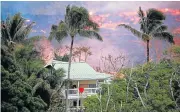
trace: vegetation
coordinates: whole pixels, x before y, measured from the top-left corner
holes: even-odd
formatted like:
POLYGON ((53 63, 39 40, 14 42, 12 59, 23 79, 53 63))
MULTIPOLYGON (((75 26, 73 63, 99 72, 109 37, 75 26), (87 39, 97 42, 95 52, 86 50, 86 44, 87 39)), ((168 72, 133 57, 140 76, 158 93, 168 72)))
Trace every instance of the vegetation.
MULTIPOLYGON (((65 103, 63 102, 64 96, 62 92, 62 87, 66 85, 68 90, 70 84, 69 80, 72 56, 76 56, 80 59, 83 52, 85 56, 83 60, 87 61, 87 56, 92 54, 89 47, 77 47, 74 53, 73 50, 73 46, 74 40, 77 35, 90 38, 94 37, 98 40, 102 41, 102 37, 98 33, 98 25, 91 20, 90 20, 88 11, 84 7, 68 6, 66 8, 65 20, 56 25, 52 25, 51 32, 49 38, 50 40, 55 39, 59 42, 61 42, 63 38, 70 36, 71 38, 71 45, 69 48, 70 53, 63 56, 58 56, 55 52, 55 59, 63 61, 69 62, 68 73, 68 81, 63 80, 65 72, 63 69, 54 70, 54 65, 44 67, 44 64, 40 56, 40 52, 36 48, 35 43, 39 41, 42 36, 38 36, 27 38, 35 22, 29 24, 25 23, 26 19, 23 18, 20 13, 16 14, 11 17, 9 16, 4 22, 3 20, 1 30, 2 36, 1 40, 2 44, 1 49, 1 88, 2 102, 1 108, 2 112, 65 112, 69 106, 68 100, 66 100, 66 109, 65 107, 65 103)), ((111 84, 102 84, 98 94, 88 97, 84 100, 85 112, 180 112, 180 46, 173 45, 166 51, 163 59, 158 63, 151 62, 141 65, 135 67, 133 66, 129 68, 124 68, 125 60, 124 56, 114 57, 110 55, 106 56, 102 56, 102 61, 105 66, 106 71, 119 71, 119 74, 123 74, 123 78, 115 77, 111 84)), ((146 16, 140 7, 138 14, 140 18, 141 32, 127 25, 123 24, 119 25, 129 29, 134 34, 139 37, 147 43, 147 61, 149 61, 149 41, 153 38, 159 38, 169 40, 167 41, 174 44, 173 37, 167 30, 167 26, 164 25, 165 15, 155 9, 148 9, 146 16)), ((66 98, 69 96, 66 93, 66 98)))
MULTIPOLYGON (((90 20, 88 11, 83 7, 79 7, 73 6, 68 5, 66 8, 65 20, 64 21, 60 21, 59 25, 52 25, 51 32, 49 38, 51 41, 54 37, 58 42, 61 42, 62 39, 69 36, 71 37, 71 42, 69 58, 68 76, 68 81, 70 77, 70 75, 71 61, 73 45, 75 36, 78 35, 85 37, 91 38, 94 37, 99 40, 102 41, 102 37, 97 33, 98 29, 98 25, 91 20, 90 20)), ((70 106, 68 106, 68 99, 66 99, 66 103, 67 108, 66 109, 70 106)), ((68 92, 69 85, 69 83, 67 83, 66 87, 68 92)), ((66 98, 68 97, 68 93, 66 94, 66 98)))
POLYGON ((180 108, 180 101, 179 97, 180 93, 179 81, 180 77, 180 64, 178 63, 173 62, 165 60, 163 62, 162 60, 159 64, 151 63, 147 64, 133 68, 123 69, 122 72, 127 77, 124 79, 117 79, 112 82, 112 84, 108 85, 102 85, 102 88, 100 92, 97 96, 91 96, 86 99, 85 98, 84 105, 86 108, 86 112, 131 112, 129 111, 138 112, 178 112, 180 108))
POLYGON ((16 37, 12 34, 19 35, 17 38, 12 38, 10 41, 8 37, 11 31, 5 29, 9 29, 6 27, 12 26, 15 28, 19 28, 20 26, 25 24, 22 18, 20 14, 17 14, 10 19, 14 21, 9 24, 4 24, 9 22, 9 18, 3 25, 2 30, 2 35, 1 60, 1 73, 2 85, 1 89, 2 97, 2 112, 37 112, 53 111, 52 108, 54 109, 59 108, 59 104, 63 108, 61 101, 62 96, 60 91, 63 84, 64 84, 62 78, 64 75, 64 71, 61 69, 56 71, 52 70, 54 72, 50 72, 45 68, 44 68, 42 60, 40 59, 39 52, 35 51, 34 41, 38 41, 38 37, 33 37, 27 40, 28 32, 26 35, 17 32, 23 31, 32 30, 28 27, 18 30, 14 30, 14 33, 12 33, 11 37, 16 37), (54 101, 58 98, 59 102, 54 101))
POLYGON ((55 60, 67 62, 69 61, 69 55, 65 54, 64 56, 58 56, 55 52, 55 60))
POLYGON ((118 25, 124 27, 129 30, 133 33, 133 34, 141 39, 147 43, 147 61, 148 63, 150 61, 149 56, 149 44, 150 40, 154 38, 157 39, 162 39, 166 40, 171 43, 174 43, 173 36, 172 34, 167 31, 168 26, 167 28, 166 24, 165 26, 163 22, 165 19, 165 15, 161 12, 156 9, 149 9, 146 14, 146 17, 145 14, 141 9, 141 7, 140 6, 138 13, 140 19, 139 21, 140 27, 140 31, 137 30, 128 25, 124 24, 122 24, 118 25))
POLYGON ((26 38, 27 38, 27 36, 30 32, 31 29, 35 22, 30 23, 29 25, 25 25, 25 23, 26 19, 22 18, 20 13, 19 13, 17 14, 16 14, 12 17, 8 16, 6 20, 7 21, 3 21, 1 22, 2 24, 1 32, 2 34, 2 44, 9 45, 13 43, 17 43, 20 42, 26 38))

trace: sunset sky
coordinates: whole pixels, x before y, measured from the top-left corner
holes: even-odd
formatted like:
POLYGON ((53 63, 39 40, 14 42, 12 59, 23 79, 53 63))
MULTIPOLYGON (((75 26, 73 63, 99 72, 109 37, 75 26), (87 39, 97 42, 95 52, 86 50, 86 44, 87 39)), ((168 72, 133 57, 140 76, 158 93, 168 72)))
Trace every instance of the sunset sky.
MULTIPOLYGON (((180 2, 151 2, 153 1, 147 2, 129 2, 131 1, 123 2, 107 2, 109 1, 101 2, 95 2, 79 1, 73 2, 70 1, 66 2, 1 2, 1 13, 2 11, 1 17, 4 21, 8 14, 13 15, 19 11, 22 15, 22 16, 29 20, 26 22, 32 22, 33 20, 36 24, 33 29, 29 37, 37 35, 43 35, 47 37, 49 36, 50 29, 52 24, 59 24, 60 20, 64 20, 65 11, 65 7, 69 4, 71 5, 82 6, 88 9, 90 15, 93 20, 99 24, 100 28, 100 32, 99 32, 102 36, 104 41, 100 42, 96 40, 91 40, 86 38, 84 39, 81 37, 77 37, 75 41, 75 46, 83 45, 90 46, 93 55, 88 58, 88 63, 93 66, 97 66, 101 55, 106 55, 110 54, 114 56, 122 53, 126 55, 127 60, 134 61, 137 65, 146 61, 146 57, 145 52, 146 50, 144 44, 137 38, 130 33, 130 32, 123 28, 117 28, 117 25, 123 23, 128 24, 137 29, 139 29, 138 19, 137 12, 140 6, 145 11, 150 8, 155 8, 165 13, 167 17, 164 24, 168 25, 168 30, 173 33, 177 41, 180 36, 180 2)), ((163 49, 167 48, 170 45, 165 42, 158 41, 152 42, 151 47, 151 54, 152 52, 151 58, 154 59, 157 57, 158 53, 162 53, 163 49)), ((53 40, 52 44, 55 48, 65 45, 70 45, 70 38, 66 39, 60 44, 54 41, 53 40)))

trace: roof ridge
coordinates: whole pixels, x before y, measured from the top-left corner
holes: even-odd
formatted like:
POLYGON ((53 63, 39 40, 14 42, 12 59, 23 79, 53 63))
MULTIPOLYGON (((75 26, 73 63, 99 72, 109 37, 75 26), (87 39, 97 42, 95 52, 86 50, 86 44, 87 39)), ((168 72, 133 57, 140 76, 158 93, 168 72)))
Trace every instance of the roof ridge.
MULTIPOLYGON (((52 63, 55 62, 65 64, 70 62, 61 61, 57 60, 53 60, 52 63)), ((79 62, 71 62, 72 64, 75 63, 85 63, 89 65, 89 64, 83 61, 79 62)))

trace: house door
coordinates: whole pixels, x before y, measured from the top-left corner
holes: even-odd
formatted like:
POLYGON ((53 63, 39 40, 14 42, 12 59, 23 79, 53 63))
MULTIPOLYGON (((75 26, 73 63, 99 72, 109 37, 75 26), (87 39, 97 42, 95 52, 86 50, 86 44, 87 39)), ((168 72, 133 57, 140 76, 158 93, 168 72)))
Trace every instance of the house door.
POLYGON ((75 99, 73 102, 73 106, 77 106, 77 101, 75 99))
POLYGON ((75 85, 73 85, 72 88, 77 88, 77 86, 75 85))
MULTIPOLYGON (((73 102, 73 106, 77 106, 77 102, 78 100, 74 100, 73 102)), ((79 106, 81 106, 81 101, 79 100, 79 106)))

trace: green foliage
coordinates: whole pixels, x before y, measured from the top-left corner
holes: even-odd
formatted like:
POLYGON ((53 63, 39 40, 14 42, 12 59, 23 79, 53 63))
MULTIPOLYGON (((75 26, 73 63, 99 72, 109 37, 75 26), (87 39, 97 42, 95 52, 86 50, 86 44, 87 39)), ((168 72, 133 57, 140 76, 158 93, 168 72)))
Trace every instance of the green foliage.
POLYGON ((69 55, 65 54, 64 56, 58 56, 55 52, 55 60, 67 62, 69 61, 69 55))
POLYGON ((34 37, 29 39, 25 39, 28 35, 28 34, 32 27, 32 23, 26 27, 23 26, 25 20, 19 15, 21 14, 17 14, 11 18, 7 18, 6 24, 1 28, 3 33, 2 38, 3 44, 1 48, 1 74, 2 84, 1 88, 2 98, 2 112, 44 112, 51 108, 51 104, 58 105, 58 106, 62 104, 62 97, 61 88, 63 84, 62 78, 64 75, 64 70, 61 69, 56 71, 54 69, 52 75, 48 69, 44 68, 43 62, 40 58, 39 52, 35 50, 34 42, 39 40, 41 37, 34 37), (59 102, 52 101, 58 97, 59 98, 59 102))
POLYGON ((8 111, 17 112, 28 112, 45 111, 45 109, 47 106, 47 105, 42 99, 38 97, 34 97, 31 93, 32 89, 32 87, 27 81, 27 76, 21 71, 20 67, 13 58, 13 56, 9 54, 10 55, 3 54, 3 57, 7 57, 5 58, 1 58, 7 63, 1 63, 1 74, 2 84, 1 88, 2 102, 2 111, 5 112, 10 112, 8 111), (11 63, 8 63, 8 60, 11 60, 11 63))
POLYGON ((157 64, 151 63, 140 66, 137 67, 132 69, 128 68, 121 71, 123 74, 127 74, 125 79, 117 79, 113 81, 110 85, 102 85, 102 89, 100 93, 96 96, 89 97, 85 100, 84 105, 86 108, 86 112, 92 112, 90 111, 101 112, 120 112, 118 111, 127 112, 132 112, 130 111, 137 112, 178 112, 180 108, 179 102, 180 102, 179 98, 180 92, 180 86, 178 85, 180 80, 180 66, 179 64, 172 61, 162 61, 161 63, 157 64), (100 97, 101 95, 101 101, 100 99, 99 101, 100 97), (108 101, 108 97, 109 99, 109 104, 108 101))
MULTIPOLYGON (((90 19, 89 14, 86 8, 82 7, 72 6, 68 5, 66 8, 65 19, 64 21, 59 21, 61 22, 57 25, 52 25, 50 34, 49 38, 50 40, 55 39, 59 42, 60 42, 65 38, 69 36, 71 37, 71 42, 69 58, 68 60, 69 60, 68 74, 68 78, 66 86, 66 87, 68 91, 69 82, 70 72, 72 53, 73 46, 74 40, 74 38, 78 35, 90 38, 94 37, 98 40, 102 41, 102 37, 97 33, 98 29, 98 24, 94 22, 90 19)), ((69 106, 68 103, 68 98, 67 100, 68 94, 66 94, 66 112, 69 106)))
POLYGON ((124 24, 117 25, 123 27, 130 31, 136 36, 142 40, 146 42, 147 42, 147 62, 149 62, 149 41, 154 38, 157 39, 162 39, 168 41, 170 43, 174 43, 173 36, 170 32, 167 31, 167 29, 168 27, 164 24, 165 16, 164 14, 156 9, 152 9, 147 10, 146 15, 145 15, 144 11, 140 7, 138 12, 140 28, 140 31, 137 30, 128 25, 124 24))
POLYGON ((58 25, 52 25, 50 34, 49 38, 51 41, 54 37, 58 42, 61 42, 63 38, 68 37, 68 34, 72 38, 79 34, 81 36, 87 37, 90 38, 94 37, 99 40, 102 40, 102 37, 97 33, 98 29, 98 24, 94 22, 90 19, 88 11, 83 7, 72 6, 68 5, 66 8, 65 20, 60 22, 58 25))
POLYGON ((176 45, 172 45, 171 47, 166 50, 165 49, 165 53, 164 51, 165 58, 168 58, 175 61, 180 63, 180 46, 176 45))
POLYGON ((172 48, 172 52, 177 53, 175 54, 180 54, 180 46, 173 46, 172 48))
POLYGON ((16 43, 21 42, 26 38, 27 38, 27 37, 31 30, 33 25, 34 25, 34 22, 31 23, 27 25, 25 22, 27 20, 23 18, 20 13, 15 14, 13 17, 8 16, 6 20, 7 21, 3 21, 1 22, 2 24, 1 30, 2 36, 2 44, 9 45, 12 43, 16 43))

